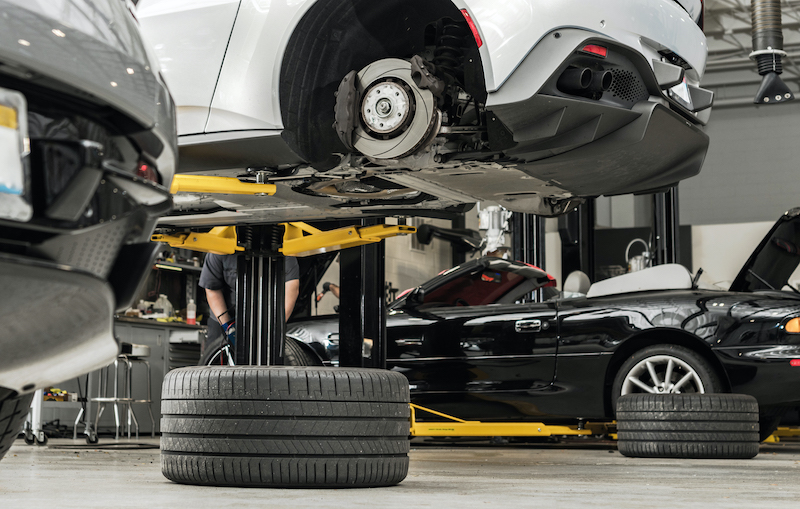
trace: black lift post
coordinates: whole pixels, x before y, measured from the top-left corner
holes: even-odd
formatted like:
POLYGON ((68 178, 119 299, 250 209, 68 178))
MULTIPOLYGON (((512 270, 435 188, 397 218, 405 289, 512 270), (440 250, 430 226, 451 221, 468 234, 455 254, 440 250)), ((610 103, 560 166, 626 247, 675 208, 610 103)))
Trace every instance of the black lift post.
MULTIPOLYGON (((365 367, 385 368, 387 337, 385 322, 386 312, 386 304, 384 295, 385 275, 385 245, 383 241, 340 251, 339 364, 346 367, 365 367), (364 349, 370 347, 370 341, 364 339, 371 340, 371 354, 365 359, 364 349)), ((381 224, 383 220, 362 220, 362 226, 381 224)))
POLYGON ((564 280, 573 271, 579 270, 587 274, 591 281, 596 281, 595 272, 595 199, 588 199, 575 210, 558 218, 559 230, 561 240, 562 262, 562 273, 564 280))
MULTIPOLYGON (((545 218, 531 214, 519 213, 514 212, 512 216, 512 257, 516 260, 533 265, 545 270, 545 218)), ((531 294, 530 300, 537 302, 542 300, 540 291, 536 291, 531 294)))
POLYGON ((678 190, 676 186, 665 192, 653 194, 654 248, 654 265, 659 265, 667 263, 680 263, 679 221, 678 202, 678 190))
POLYGON ((237 233, 240 243, 245 246, 245 253, 238 258, 237 301, 235 364, 240 365, 284 365, 285 306, 284 257, 278 251, 282 238, 282 227, 275 225, 268 226, 245 226, 237 228, 237 233))

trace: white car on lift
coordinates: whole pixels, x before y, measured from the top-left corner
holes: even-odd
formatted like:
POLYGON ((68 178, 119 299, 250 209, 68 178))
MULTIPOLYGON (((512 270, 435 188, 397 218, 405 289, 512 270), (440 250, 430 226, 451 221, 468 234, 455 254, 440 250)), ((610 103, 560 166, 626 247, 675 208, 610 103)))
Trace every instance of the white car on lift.
POLYGON ((503 0, 248 0, 139 0, 137 11, 144 35, 154 49, 177 104, 180 145, 180 171, 280 184, 275 197, 223 197, 211 194, 180 195, 175 199, 182 216, 168 219, 172 224, 197 225, 213 220, 239 223, 386 215, 417 210, 461 210, 464 204, 490 200, 514 211, 553 215, 572 209, 583 197, 663 190, 700 171, 709 140, 700 127, 708 120, 713 95, 699 87, 707 57, 702 0, 503 0))

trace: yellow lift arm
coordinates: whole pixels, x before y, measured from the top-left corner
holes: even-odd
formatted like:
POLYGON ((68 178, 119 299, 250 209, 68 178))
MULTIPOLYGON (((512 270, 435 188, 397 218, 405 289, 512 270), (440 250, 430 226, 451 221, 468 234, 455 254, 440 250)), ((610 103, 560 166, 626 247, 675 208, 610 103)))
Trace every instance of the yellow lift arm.
POLYGON ((244 251, 244 248, 238 245, 236 231, 234 226, 228 226, 224 227, 215 227, 210 232, 204 233, 185 233, 174 235, 168 235, 156 234, 151 236, 151 240, 155 242, 164 242, 175 248, 181 248, 195 251, 208 252, 218 254, 233 254, 239 251, 244 251))
POLYGON ((174 176, 170 188, 170 193, 175 194, 179 192, 209 193, 224 194, 237 194, 263 196, 274 195, 277 189, 274 184, 242 182, 236 178, 232 177, 225 177, 179 174, 174 176))
MULTIPOLYGON (((282 223, 285 227, 284 242, 279 251, 286 256, 305 256, 377 242, 389 237, 414 233, 416 228, 403 225, 380 225, 364 227, 353 226, 327 231, 321 231, 304 223, 282 223)), ((234 226, 214 227, 209 233, 184 233, 172 235, 156 234, 151 236, 151 241, 168 243, 171 247, 218 254, 232 254, 245 249, 237 244, 237 234, 234 226)))
POLYGON ((406 235, 416 232, 416 227, 401 225, 350 226, 328 231, 322 231, 302 222, 285 223, 285 229, 283 245, 280 249, 283 255, 301 257, 378 242, 386 238, 398 235, 406 235))
MULTIPOLYGON (((341 228, 329 231, 322 231, 302 222, 283 223, 285 228, 284 239, 280 252, 286 256, 306 256, 378 242, 389 237, 414 233, 417 228, 403 225, 379 225, 363 227, 355 226, 341 228)), ((238 178, 180 174, 174 176, 170 189, 170 193, 187 192, 228 194, 273 195, 277 192, 274 184, 240 182, 238 178)), ((150 240, 167 243, 172 247, 219 254, 231 254, 245 249, 237 244, 235 226, 213 228, 209 233, 188 233, 172 235, 153 235, 150 240)))
POLYGON ((485 437, 500 436, 539 436, 544 437, 556 435, 598 435, 609 434, 614 426, 614 423, 600 423, 588 422, 584 426, 546 425, 540 422, 493 422, 467 421, 430 409, 411 403, 410 426, 410 435, 415 436, 439 436, 454 437, 477 436, 485 437), (448 419, 447 421, 416 421, 416 410, 427 412, 448 419))

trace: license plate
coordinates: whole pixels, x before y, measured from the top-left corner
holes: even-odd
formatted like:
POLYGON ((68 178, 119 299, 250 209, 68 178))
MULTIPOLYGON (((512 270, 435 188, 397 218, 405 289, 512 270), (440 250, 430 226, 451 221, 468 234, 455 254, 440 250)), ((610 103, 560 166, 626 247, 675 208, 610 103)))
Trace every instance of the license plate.
POLYGON ((27 221, 31 219, 33 212, 30 195, 30 183, 29 166, 27 161, 30 150, 29 145, 27 117, 27 104, 24 96, 18 92, 0 88, 0 219, 8 219, 16 221, 27 221))

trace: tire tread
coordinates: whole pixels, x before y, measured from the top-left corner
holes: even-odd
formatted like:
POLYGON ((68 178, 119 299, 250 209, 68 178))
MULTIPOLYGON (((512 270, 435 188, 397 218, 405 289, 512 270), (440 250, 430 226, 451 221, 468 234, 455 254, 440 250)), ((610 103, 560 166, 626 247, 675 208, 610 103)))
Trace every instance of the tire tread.
POLYGON ((665 395, 643 394, 632 394, 619 397, 617 408, 618 450, 622 455, 634 457, 708 458, 751 458, 757 455, 759 447, 758 418, 758 403, 752 396, 737 394, 671 394, 665 395))

